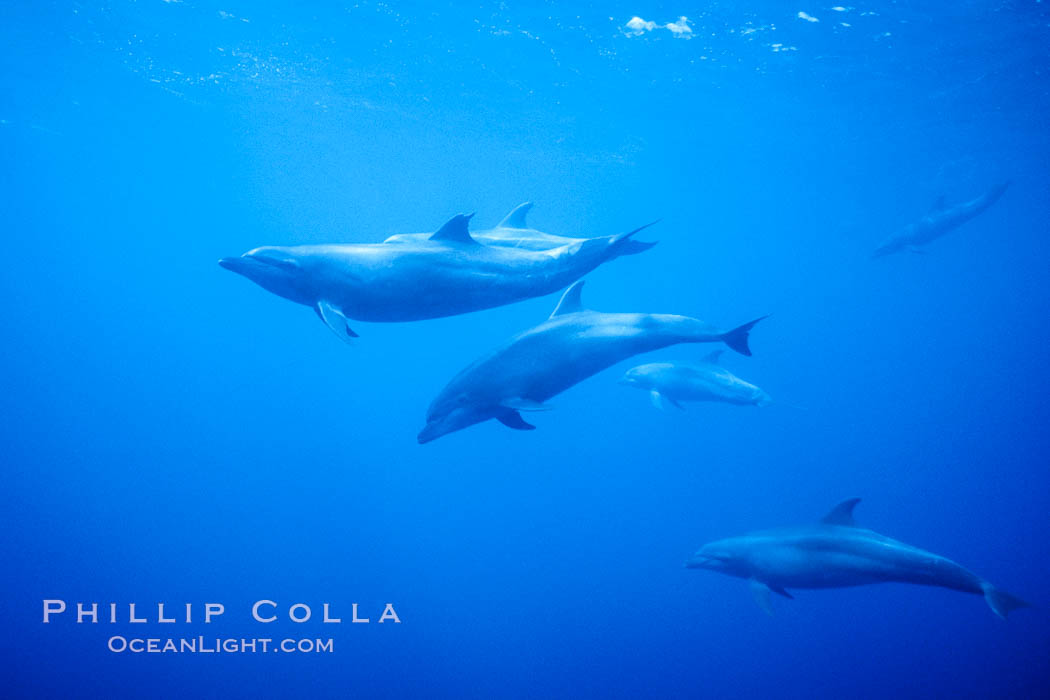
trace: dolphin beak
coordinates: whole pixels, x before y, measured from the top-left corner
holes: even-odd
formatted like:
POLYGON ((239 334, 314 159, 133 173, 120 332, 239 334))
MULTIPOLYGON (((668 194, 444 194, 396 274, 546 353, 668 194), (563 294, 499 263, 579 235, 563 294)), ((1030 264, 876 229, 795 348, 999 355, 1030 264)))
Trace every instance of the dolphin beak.
POLYGON ((714 559, 698 553, 688 559, 685 564, 685 568, 693 569, 706 568, 714 559))
POLYGON ((223 257, 218 262, 219 266, 223 268, 242 275, 247 275, 247 271, 252 269, 253 264, 257 266, 257 261, 252 258, 245 256, 239 256, 235 257, 223 257))
POLYGON ((425 444, 438 438, 446 433, 441 428, 441 424, 437 422, 430 422, 432 423, 427 423, 417 436, 417 442, 420 444, 425 444))

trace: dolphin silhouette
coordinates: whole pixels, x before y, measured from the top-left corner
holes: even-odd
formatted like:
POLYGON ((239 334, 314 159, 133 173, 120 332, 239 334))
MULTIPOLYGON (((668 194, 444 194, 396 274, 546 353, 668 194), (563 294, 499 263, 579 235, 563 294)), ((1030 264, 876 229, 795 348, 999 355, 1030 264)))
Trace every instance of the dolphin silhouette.
POLYGON ((703 546, 685 565, 690 568, 707 569, 750 580, 756 602, 771 615, 770 591, 791 598, 787 588, 835 588, 885 582, 901 582, 942 587, 983 596, 993 611, 1004 619, 1013 609, 1029 606, 1026 602, 1001 590, 953 561, 860 527, 854 521, 852 511, 860 499, 854 498, 840 503, 817 524, 766 531, 715 541, 703 546))
POLYGON ((719 359, 723 351, 718 349, 705 356, 700 365, 677 363, 653 363, 637 366, 627 371, 620 383, 649 391, 654 406, 661 409, 665 400, 681 410, 683 401, 711 401, 742 405, 766 406, 772 401, 769 395, 760 388, 737 377, 719 364, 719 359))
POLYGON ((504 305, 557 291, 609 260, 620 255, 632 236, 650 225, 623 234, 587 239, 543 251, 481 245, 469 234, 468 223, 472 215, 456 215, 434 234, 398 243, 312 245, 256 248, 239 257, 220 259, 220 266, 242 275, 271 292, 292 301, 312 307, 323 322, 342 339, 348 341, 358 336, 350 327, 349 319, 376 322, 412 321, 456 315, 504 305))
POLYGON ((921 219, 907 226, 889 238, 873 252, 872 259, 906 250, 922 254, 921 247, 946 234, 983 212, 995 203, 1011 184, 1007 182, 996 186, 973 200, 949 208, 945 207, 943 197, 938 200, 931 212, 921 219))
POLYGON ((426 424, 417 437, 423 443, 493 418, 513 429, 530 430, 534 427, 523 420, 519 412, 545 410, 549 408, 544 402, 598 372, 634 355, 679 343, 723 342, 738 352, 749 356, 748 334, 760 318, 728 331, 719 329, 696 319, 677 315, 634 313, 602 313, 584 309, 581 300, 582 280, 567 289, 548 320, 517 335, 464 369, 450 381, 433 401, 426 414, 426 424))
MULTIPOLYGON (((589 239, 563 236, 546 233, 530 227, 527 222, 527 215, 533 206, 533 202, 526 202, 519 205, 500 221, 495 228, 473 232, 472 237, 480 243, 492 246, 501 246, 536 251, 542 251, 583 242, 589 239)), ((623 242, 617 251, 617 256, 630 255, 643 252, 654 246, 655 242, 636 241, 632 239, 623 242)), ((413 234, 396 234, 385 239, 384 243, 416 242, 430 234, 413 234)))

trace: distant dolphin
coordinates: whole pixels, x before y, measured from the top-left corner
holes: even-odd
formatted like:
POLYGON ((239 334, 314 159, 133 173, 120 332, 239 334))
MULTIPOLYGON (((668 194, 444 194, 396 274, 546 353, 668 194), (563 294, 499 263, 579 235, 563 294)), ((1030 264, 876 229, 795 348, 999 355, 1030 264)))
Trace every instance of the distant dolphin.
POLYGON ((994 612, 1004 619, 1013 609, 1029 606, 1025 601, 1000 590, 955 562, 857 526, 851 513, 860 499, 855 498, 840 503, 821 522, 810 525, 766 531, 712 542, 702 547, 685 565, 690 568, 703 568, 750 580, 755 600, 766 612, 771 613, 770 590, 792 599, 786 588, 835 588, 885 582, 902 582, 942 587, 983 596, 994 612))
POLYGON ((922 253, 921 247, 953 230, 983 212, 995 203, 1011 184, 1007 182, 996 186, 982 195, 968 202, 949 208, 945 208, 943 196, 938 200, 931 212, 921 219, 907 226, 892 236, 874 251, 871 257, 876 258, 905 250, 922 253))
POLYGON ((711 401, 742 405, 766 406, 771 402, 770 396, 758 387, 739 378, 717 363, 723 351, 719 348, 704 357, 701 365, 678 363, 654 363, 637 366, 628 370, 620 381, 624 384, 649 391, 654 406, 662 409, 664 400, 683 410, 682 401, 711 401))
POLYGON ((519 411, 547 410, 545 401, 598 372, 634 355, 679 343, 722 342, 742 354, 749 355, 748 333, 761 318, 729 331, 718 329, 696 319, 674 315, 634 313, 602 313, 583 309, 581 300, 582 280, 569 288, 548 320, 512 338, 500 347, 477 360, 454 377, 431 404, 426 415, 426 425, 418 435, 418 442, 423 443, 493 418, 513 429, 530 430, 534 428, 523 420, 519 411))
POLYGON ((481 245, 468 233, 470 214, 454 216, 434 234, 395 245, 380 244, 344 244, 257 248, 239 257, 220 259, 219 265, 244 276, 277 295, 313 308, 322 321, 345 341, 357 337, 347 319, 377 322, 414 321, 455 315, 495 307, 555 292, 574 282, 603 263, 621 255, 632 236, 647 226, 622 234, 589 239, 545 251, 533 251, 481 245))
MULTIPOLYGON (((525 202, 510 212, 495 228, 473 232, 472 237, 480 243, 492 246, 501 246, 536 251, 542 251, 583 242, 589 239, 560 236, 543 232, 527 226, 526 216, 533 206, 533 202, 525 202)), ((627 240, 620 247, 617 255, 630 255, 639 253, 649 249, 657 243, 627 240)), ((393 243, 417 241, 430 234, 396 234, 385 239, 384 243, 393 243)))

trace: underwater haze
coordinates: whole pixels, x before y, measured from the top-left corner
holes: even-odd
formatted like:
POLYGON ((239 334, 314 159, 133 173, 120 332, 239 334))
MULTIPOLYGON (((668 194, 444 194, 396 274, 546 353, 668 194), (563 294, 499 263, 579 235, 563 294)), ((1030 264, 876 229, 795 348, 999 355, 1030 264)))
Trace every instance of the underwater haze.
POLYGON ((646 3, 490 2, 485 3, 116 1, 7 3, 0 10, 0 164, 3 247, 0 366, 2 694, 6 697, 717 698, 1041 697, 1050 690, 1050 445, 1047 400, 1050 390, 1050 4, 1036 0, 646 3), (216 264, 260 246, 380 242, 393 234, 436 231, 455 214, 475 212, 471 230, 489 229, 525 200, 531 227, 566 237, 610 236, 661 220, 637 236, 658 246, 607 262, 586 275, 585 306, 599 311, 683 314, 727 329, 768 314, 750 333, 751 358, 726 350, 721 365, 773 397, 767 407, 698 402, 660 410, 620 377, 641 363, 698 363, 720 344, 679 345, 629 358, 550 399, 551 410, 527 414, 534 431, 510 430, 493 419, 418 445, 429 404, 462 368, 552 314, 559 292, 468 314, 404 323, 353 321, 354 343, 340 343, 307 306, 290 303, 216 264), (860 525, 951 559, 1033 605, 999 620, 978 595, 902 583, 792 592, 765 615, 743 580, 684 566, 703 543, 765 528, 812 523, 852 496, 860 525), (332 653, 138 653, 110 651, 111 637, 332 638, 332 653), (1009 182, 998 202, 935 240, 872 259, 890 236, 1009 182), (119 622, 76 623, 76 602, 120 605, 119 622), (157 623, 157 603, 194 608, 193 622, 157 623), (256 623, 249 612, 255 600, 275 601, 277 622, 256 623), (70 608, 44 625, 41 604, 55 598, 70 608), (203 623, 204 604, 225 604, 221 620, 203 623), (314 610, 308 623, 288 620, 296 602, 314 610), (151 618, 145 625, 127 621, 130 602, 151 618), (401 621, 378 623, 388 602, 401 621), (324 602, 342 624, 320 622, 324 602), (350 623, 353 603, 370 624, 350 623))

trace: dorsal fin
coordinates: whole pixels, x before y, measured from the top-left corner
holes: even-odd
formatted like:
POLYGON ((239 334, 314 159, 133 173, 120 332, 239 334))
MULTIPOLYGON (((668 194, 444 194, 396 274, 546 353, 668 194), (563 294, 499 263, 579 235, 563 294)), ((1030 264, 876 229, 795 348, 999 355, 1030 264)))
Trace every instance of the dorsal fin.
POLYGON ((526 221, 526 215, 533 206, 533 202, 524 202, 511 211, 497 226, 497 228, 509 228, 524 229, 528 228, 526 221))
POLYGON ((940 195, 935 201, 931 211, 934 212, 938 212, 942 211, 946 208, 944 195, 940 195))
POLYGON ((856 527, 856 521, 854 520, 852 512, 855 506, 860 502, 861 498, 852 498, 838 504, 820 521, 827 524, 856 527))
POLYGON ((469 233, 468 223, 474 214, 473 213, 466 215, 462 214, 458 214, 445 223, 441 228, 429 237, 430 240, 440 240, 453 241, 463 243, 476 243, 469 233))
POLYGON ((584 310, 582 303, 581 294, 584 283, 582 279, 575 283, 566 290, 552 314, 550 319, 560 315, 570 314, 584 310))
POLYGON ((718 364, 720 357, 723 353, 723 349, 719 349, 711 352, 706 355, 702 359, 702 361, 714 364, 718 364))

